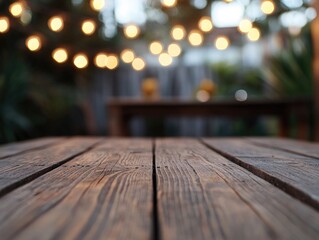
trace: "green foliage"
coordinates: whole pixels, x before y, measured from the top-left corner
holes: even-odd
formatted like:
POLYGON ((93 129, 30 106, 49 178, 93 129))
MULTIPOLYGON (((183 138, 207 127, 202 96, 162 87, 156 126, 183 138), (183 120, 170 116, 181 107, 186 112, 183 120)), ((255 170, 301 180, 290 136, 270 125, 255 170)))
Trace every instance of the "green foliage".
POLYGON ((311 40, 310 31, 302 35, 301 37, 289 39, 288 47, 277 54, 269 58, 267 62, 267 67, 264 73, 270 84, 281 96, 311 96, 313 87, 312 84, 313 80, 312 73, 312 47, 311 40))
POLYGON ((262 95, 263 91, 263 82, 262 75, 259 69, 252 68, 240 69, 240 66, 223 62, 212 65, 213 71, 217 78, 217 95, 225 97, 233 97, 235 92, 239 89, 244 89, 248 92, 249 96, 258 96, 262 95))

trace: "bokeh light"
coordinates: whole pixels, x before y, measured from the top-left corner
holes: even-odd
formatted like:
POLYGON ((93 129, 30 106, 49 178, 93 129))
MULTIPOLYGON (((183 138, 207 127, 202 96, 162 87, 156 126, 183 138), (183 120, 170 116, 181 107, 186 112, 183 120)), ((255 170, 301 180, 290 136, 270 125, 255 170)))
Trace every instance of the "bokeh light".
POLYGON ((167 7, 172 7, 176 6, 177 2, 177 0, 161 0, 161 2, 162 6, 167 7))
POLYGON ((106 67, 111 70, 112 70, 118 67, 119 63, 118 57, 115 55, 108 55, 106 63, 106 67))
POLYGON ((217 38, 215 42, 215 45, 218 50, 224 50, 228 48, 229 44, 229 40, 228 38, 224 36, 221 36, 217 38))
POLYGON ((238 27, 239 31, 243 33, 247 33, 251 30, 252 26, 252 22, 248 19, 245 19, 241 20, 241 21, 238 27))
POLYGON ((50 18, 48 22, 48 25, 51 30, 55 32, 58 32, 62 30, 64 26, 64 23, 62 18, 58 16, 53 16, 55 17, 50 18))
POLYGON ((248 32, 247 37, 250 41, 258 41, 260 38, 260 30, 256 28, 253 28, 248 32))
POLYGON ((22 14, 24 10, 24 6, 22 2, 16 2, 12 3, 9 7, 9 10, 12 15, 12 16, 16 17, 20 17, 22 14))
POLYGON ((173 43, 169 45, 168 48, 168 54, 173 57, 177 57, 181 54, 182 50, 181 47, 177 44, 175 43, 173 43))
POLYGON ((73 59, 73 62, 76 67, 80 69, 83 69, 87 67, 89 62, 88 63, 88 58, 84 53, 80 53, 76 55, 75 55, 73 59))
POLYGON ((161 55, 160 53, 158 60, 159 58, 159 63, 163 66, 165 67, 171 65, 173 61, 172 57, 167 53, 162 53, 161 55))
POLYGON ((210 32, 213 28, 213 24, 210 17, 205 16, 203 17, 199 20, 199 21, 198 25, 200 29, 204 32, 210 32))
POLYGON ((52 58, 58 63, 62 63, 66 62, 68 58, 68 54, 66 49, 62 48, 59 48, 55 49, 52 53, 52 58))
POLYGON ((25 43, 27 47, 30 51, 36 51, 40 50, 42 46, 41 39, 38 35, 32 35, 27 38, 25 43))
POLYGON ((162 44, 160 42, 156 41, 155 41, 151 43, 149 47, 150 52, 155 55, 160 54, 162 52, 163 48, 162 44))
POLYGON ((189 41, 192 46, 200 46, 203 42, 203 36, 200 32, 196 30, 192 30, 189 35, 188 38, 189 41))
POLYGON ((106 53, 99 53, 95 56, 94 61, 95 65, 100 68, 105 68, 106 66, 107 60, 108 62, 108 57, 106 53))
POLYGON ((100 11, 104 8, 105 4, 105 0, 91 0, 90 3, 91 8, 96 11, 100 11))
POLYGON ((4 33, 8 32, 8 31, 10 27, 9 19, 6 17, 0 17, 0 33, 4 33))
POLYGON ((122 51, 121 54, 121 58, 124 63, 129 63, 133 62, 133 61, 135 57, 135 55, 133 51, 129 49, 126 49, 122 51))
POLYGON ((264 0, 263 2, 262 0, 261 7, 262 12, 268 15, 273 13, 275 9, 275 5, 273 1, 271 0, 264 0))
POLYGON ((143 59, 141 58, 135 58, 133 62, 132 61, 132 66, 134 70, 139 71, 143 70, 145 67, 145 63, 143 59))
POLYGON ((83 33, 87 35, 91 35, 95 32, 96 28, 96 25, 94 21, 92 20, 85 20, 82 24, 82 29, 83 33))
POLYGON ((173 39, 178 41, 184 39, 186 34, 186 31, 184 27, 180 25, 177 25, 173 27, 171 31, 171 35, 173 39))
POLYGON ((140 29, 137 25, 131 24, 124 27, 124 34, 127 38, 131 38, 131 39, 135 38, 139 35, 140 31, 140 29))

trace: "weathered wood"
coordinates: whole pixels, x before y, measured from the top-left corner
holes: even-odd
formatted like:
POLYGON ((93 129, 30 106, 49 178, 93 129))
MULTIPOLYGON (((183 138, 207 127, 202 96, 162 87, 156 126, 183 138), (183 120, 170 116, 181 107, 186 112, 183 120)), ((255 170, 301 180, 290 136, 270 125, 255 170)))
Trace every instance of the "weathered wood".
POLYGON ((262 146, 268 147, 268 148, 284 150, 289 152, 299 154, 301 155, 310 157, 319 159, 319 143, 316 143, 301 141, 291 139, 273 138, 258 138, 254 137, 256 138, 248 138, 249 141, 255 144, 262 146))
POLYGON ((44 149, 31 151, 21 155, 5 158, 0 161, 0 197, 18 187, 32 180, 37 177, 42 175, 66 162, 77 155, 83 153, 99 141, 102 140, 97 138, 74 138, 72 139, 65 140, 58 144, 44 149))
MULTIPOLYGON (((317 141, 319 141, 319 15, 317 15, 316 19, 312 21, 312 29, 311 27, 313 38, 314 50, 313 71, 313 80, 314 92, 313 90, 314 98, 314 106, 315 126, 315 133, 314 133, 316 142, 317 141)), ((316 10, 318 14, 319 13, 319 2, 318 0, 314 0, 313 2, 313 6, 316 10)))
POLYGON ((27 151, 46 147, 53 144, 57 143, 63 139, 64 138, 60 138, 57 137, 53 138, 44 138, 32 140, 9 144, 1 146, 0 147, 0 159, 18 154, 23 153, 27 151))
POLYGON ((315 239, 319 233, 319 214, 314 210, 288 195, 267 182, 205 147, 194 140, 185 140, 179 141, 173 140, 157 140, 155 153, 157 180, 158 213, 160 226, 160 232, 163 239, 315 239))
POLYGON ((109 140, 59 167, 12 192, 0 199, 0 231, 1 239, 88 239, 151 239, 152 235, 152 144, 151 140, 123 140, 109 140))
POLYGON ((319 170, 318 159, 307 157, 281 150, 272 149, 254 145, 241 139, 204 139, 204 142, 217 152, 262 178, 277 186, 284 191, 307 204, 319 210, 319 190, 318 186, 319 178, 319 170))

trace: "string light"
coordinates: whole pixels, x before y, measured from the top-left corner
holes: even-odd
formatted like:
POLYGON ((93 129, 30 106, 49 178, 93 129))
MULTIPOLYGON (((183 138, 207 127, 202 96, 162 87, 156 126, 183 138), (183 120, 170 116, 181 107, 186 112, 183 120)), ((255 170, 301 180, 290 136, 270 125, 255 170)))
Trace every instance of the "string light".
POLYGON ((258 41, 260 37, 260 30, 256 28, 252 28, 248 33, 247 36, 250 41, 258 41))
POLYGON ((105 68, 106 66, 107 60, 108 62, 108 58, 107 54, 103 53, 98 53, 100 54, 97 54, 94 60, 95 65, 100 68, 105 68))
POLYGON ((85 20, 82 24, 82 29, 83 33, 87 35, 91 35, 95 32, 96 28, 96 25, 94 21, 92 20, 85 20))
POLYGON ((92 9, 96 11, 100 11, 104 8, 105 4, 105 1, 103 0, 91 0, 90 5, 92 9))
POLYGON ((169 45, 168 48, 168 54, 173 57, 176 57, 180 55, 182 50, 181 51, 181 47, 178 44, 174 43, 173 43, 169 45))
POLYGON ((9 6, 9 10, 12 15, 12 16, 16 17, 20 17, 22 14, 24 10, 24 7, 22 2, 15 2, 13 3, 9 6))
POLYGON ((73 62, 76 67, 80 69, 83 69, 87 67, 88 65, 88 58, 84 53, 80 53, 76 55, 75 55, 73 59, 73 62))
POLYGON ((172 57, 168 54, 167 53, 163 53, 159 55, 159 63, 163 66, 165 67, 171 65, 173 61, 172 57))
POLYGON ((239 31, 243 33, 247 33, 251 30, 252 26, 252 22, 248 19, 242 19, 238 27, 239 31))
POLYGON ((30 51, 36 51, 40 50, 42 46, 41 42, 41 38, 37 35, 32 35, 27 38, 25 43, 27 47, 30 51))
POLYGON ((199 20, 199 21, 198 25, 200 29, 204 32, 210 32, 213 28, 213 24, 210 17, 205 16, 203 17, 199 20))
POLYGON ((118 67, 119 63, 117 56, 113 55, 110 55, 107 57, 106 66, 108 69, 112 70, 118 67))
POLYGON ((218 50, 224 50, 228 48, 229 44, 229 40, 228 38, 224 36, 221 36, 217 38, 215 42, 215 45, 218 50))
POLYGON ((188 37, 188 39, 191 45, 194 46, 199 46, 201 45, 203 41, 203 37, 201 33, 199 31, 195 30, 194 30, 192 31, 191 31, 188 37))
POLYGON ((121 54, 121 58, 124 63, 129 63, 133 62, 133 61, 135 57, 135 55, 133 51, 129 49, 126 49, 122 51, 121 54))
POLYGON ((4 33, 8 32, 10 26, 9 19, 6 17, 0 17, 0 33, 4 33))
POLYGON ((275 9, 275 5, 273 1, 271 0, 264 0, 263 2, 262 0, 261 7, 262 12, 268 15, 273 13, 275 9))
POLYGON ((162 52, 163 48, 162 44, 160 42, 156 41, 154 42, 152 42, 149 47, 150 52, 155 55, 160 54, 162 52))
POLYGON ((53 16, 55 17, 50 18, 48 22, 48 25, 51 30, 55 32, 59 32, 63 29, 64 25, 63 19, 62 18, 58 16, 53 16))
POLYGON ((176 27, 175 25, 171 31, 171 35, 173 39, 178 41, 184 39, 186 34, 185 28, 184 27, 180 25, 176 25, 176 27))
POLYGON ((145 63, 143 59, 141 58, 135 58, 133 62, 132 61, 132 66, 134 70, 139 71, 143 70, 145 67, 145 63))
POLYGON ((62 48, 59 48, 55 49, 52 53, 52 58, 58 63, 62 63, 66 62, 68 58, 68 54, 66 49, 62 48))
POLYGON ((167 7, 172 7, 176 6, 177 2, 177 0, 161 0, 161 2, 162 6, 167 7))
POLYGON ((124 33, 127 38, 131 38, 131 39, 135 38, 139 35, 140 31, 140 29, 137 25, 131 24, 132 25, 128 25, 124 27, 124 33))

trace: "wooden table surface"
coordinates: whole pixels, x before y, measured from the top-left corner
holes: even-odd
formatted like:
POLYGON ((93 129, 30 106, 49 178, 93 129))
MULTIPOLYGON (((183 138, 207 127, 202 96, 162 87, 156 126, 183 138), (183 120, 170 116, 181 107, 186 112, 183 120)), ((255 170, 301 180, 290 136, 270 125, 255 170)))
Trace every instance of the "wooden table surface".
POLYGON ((319 144, 283 139, 244 138, 206 139, 134 139, 90 138, 86 137, 41 139, 0 146, 0 239, 143 239, 319 239, 319 144))

